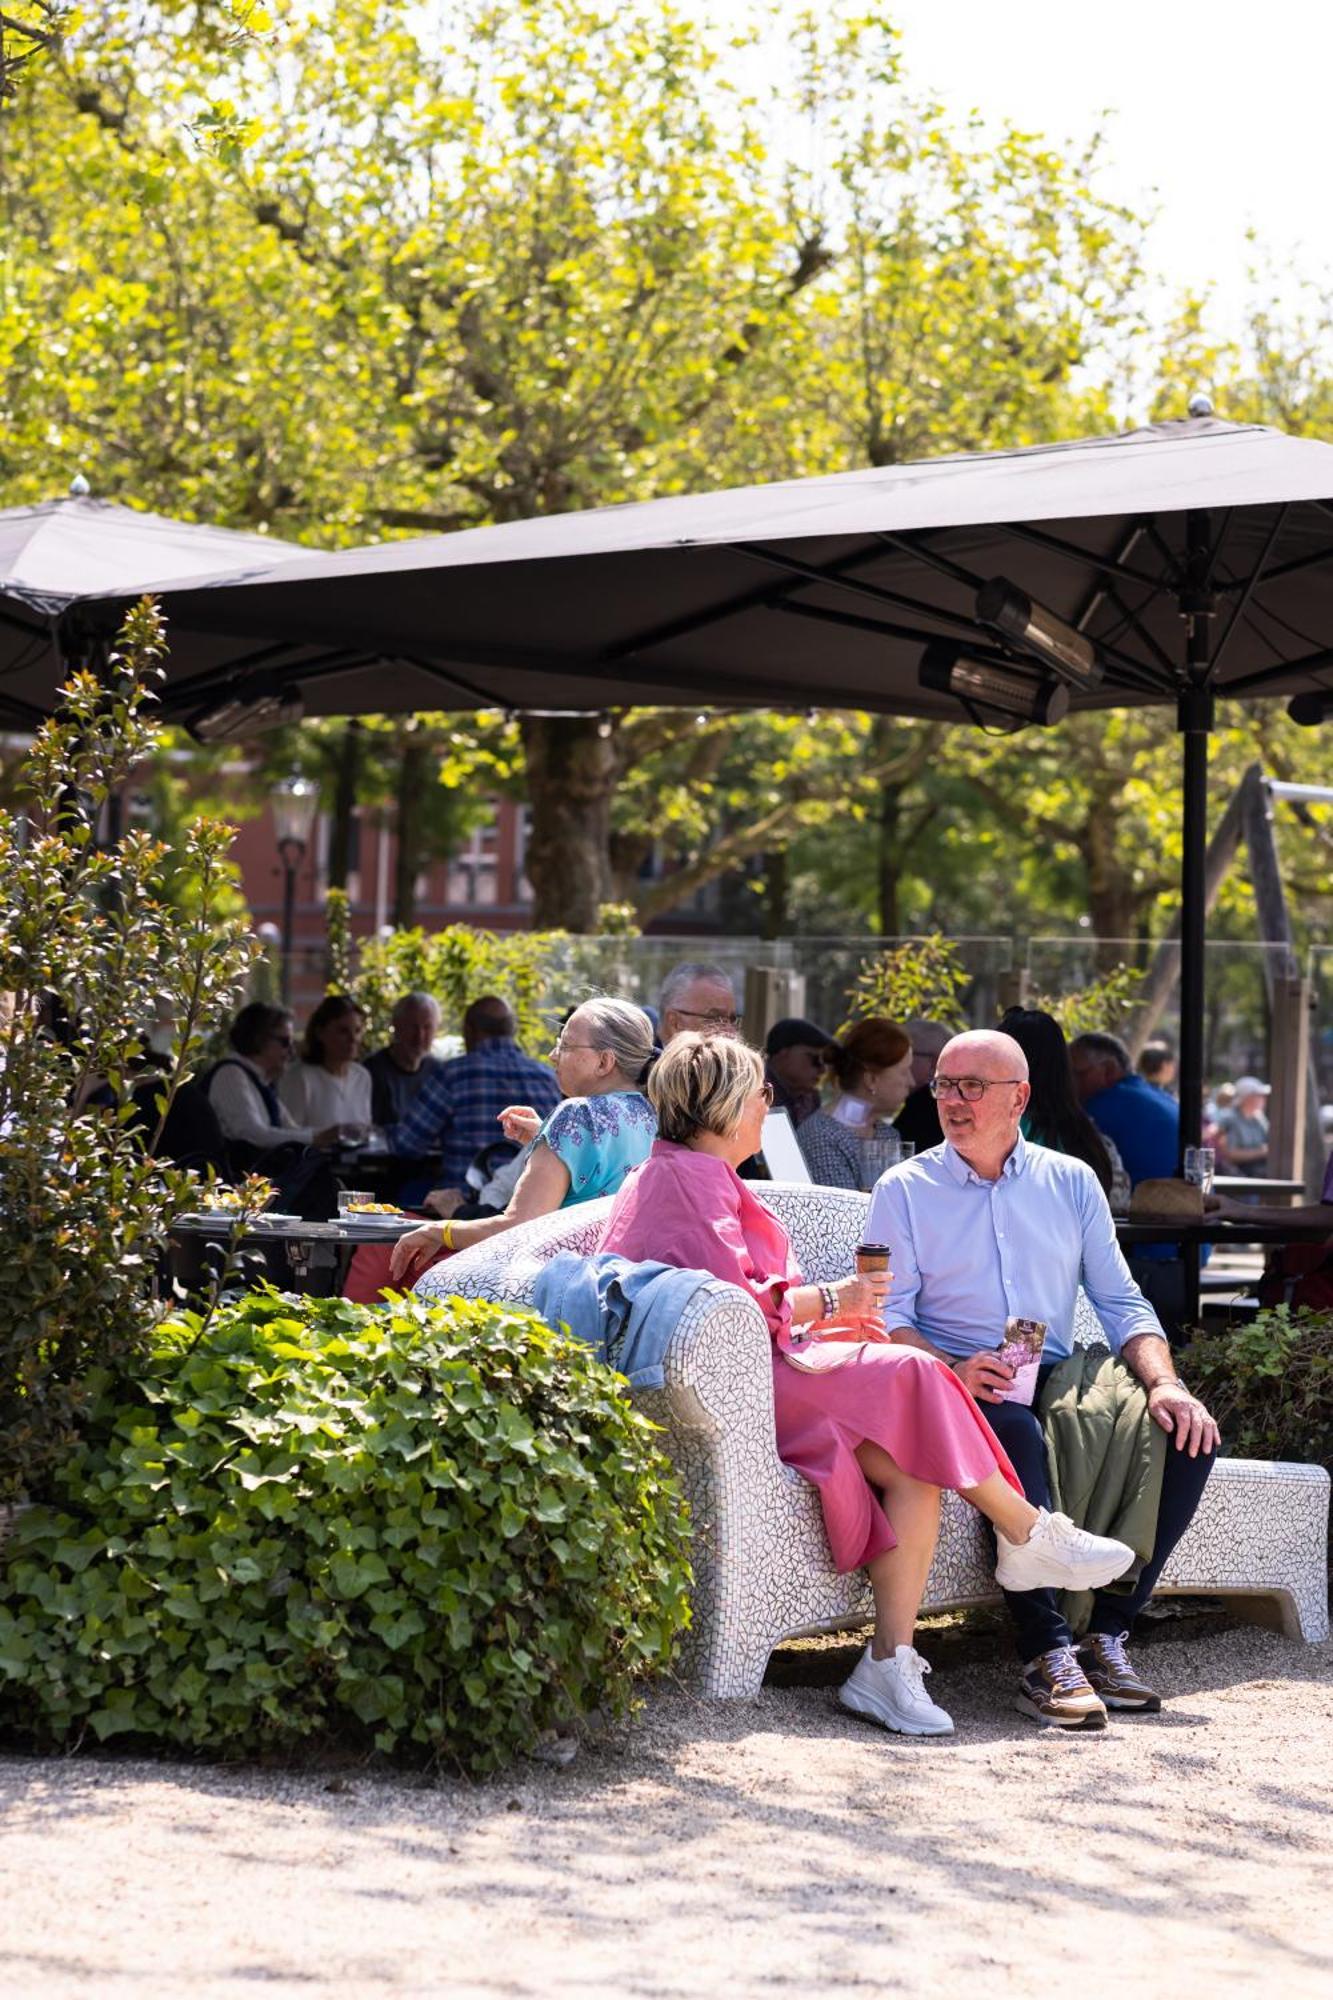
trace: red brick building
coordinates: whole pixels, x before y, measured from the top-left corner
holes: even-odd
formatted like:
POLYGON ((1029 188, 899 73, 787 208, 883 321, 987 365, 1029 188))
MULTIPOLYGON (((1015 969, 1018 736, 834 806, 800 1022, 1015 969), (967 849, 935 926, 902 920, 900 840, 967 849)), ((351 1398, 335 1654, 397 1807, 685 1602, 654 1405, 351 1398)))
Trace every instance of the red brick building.
MULTIPOLYGON (((417 879, 415 922, 430 932, 461 921, 499 930, 525 929, 530 921, 532 893, 523 871, 528 809, 507 799, 496 799, 493 814, 449 860, 430 864, 417 879)), ((365 807, 355 813, 351 868, 347 880, 354 937, 372 937, 393 921, 393 893, 396 856, 392 809, 365 807)), ((297 871, 294 934, 296 959, 292 998, 301 1010, 323 991, 326 938, 325 906, 330 816, 320 814, 311 844, 297 871)), ((233 854, 256 926, 281 932, 285 873, 277 851, 272 816, 268 807, 239 827, 233 854)))

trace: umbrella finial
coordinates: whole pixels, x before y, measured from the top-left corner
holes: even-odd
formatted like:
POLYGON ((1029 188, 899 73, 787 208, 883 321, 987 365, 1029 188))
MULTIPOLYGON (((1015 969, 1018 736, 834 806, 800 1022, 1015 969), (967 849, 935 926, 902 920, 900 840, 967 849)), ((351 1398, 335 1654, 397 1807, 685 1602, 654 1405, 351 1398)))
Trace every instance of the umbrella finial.
POLYGON ((71 497, 88 497, 91 493, 91 487, 88 480, 82 472, 78 472, 71 481, 69 487, 69 493, 71 497))
POLYGON ((1189 418, 1206 418, 1214 415, 1214 406, 1210 397, 1205 392, 1196 392, 1190 397, 1187 408, 1189 418))

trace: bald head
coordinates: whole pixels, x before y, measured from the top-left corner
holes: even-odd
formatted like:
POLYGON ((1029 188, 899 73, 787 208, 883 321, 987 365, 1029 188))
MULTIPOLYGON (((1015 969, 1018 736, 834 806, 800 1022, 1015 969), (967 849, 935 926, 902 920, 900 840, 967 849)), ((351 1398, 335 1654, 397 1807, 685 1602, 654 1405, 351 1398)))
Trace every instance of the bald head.
POLYGON ((940 1054, 932 1087, 936 1093, 938 1114, 945 1138, 982 1179, 997 1179, 1018 1140, 1021 1117, 1029 1099, 1028 1064, 1020 1045, 1011 1037, 996 1030, 979 1030, 952 1037, 940 1054))
POLYGON ((1027 1082, 1029 1074, 1027 1058, 1015 1039, 997 1030, 976 1030, 957 1035, 948 1041, 940 1052, 939 1066, 956 1075, 970 1074, 989 1079, 1027 1082))

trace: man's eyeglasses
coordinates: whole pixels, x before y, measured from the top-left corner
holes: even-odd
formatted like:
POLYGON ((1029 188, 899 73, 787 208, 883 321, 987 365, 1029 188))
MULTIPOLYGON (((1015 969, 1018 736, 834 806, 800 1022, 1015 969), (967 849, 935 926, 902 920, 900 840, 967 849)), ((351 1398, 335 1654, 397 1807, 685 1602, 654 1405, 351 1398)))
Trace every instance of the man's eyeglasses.
POLYGON ((725 1027, 737 1027, 741 1024, 743 1017, 740 1013, 712 1010, 705 1012, 680 1008, 671 1010, 685 1018, 694 1018, 702 1021, 709 1027, 716 1030, 725 1027))
POLYGON ((955 1093, 965 1102, 977 1102, 982 1098, 988 1088, 1019 1083, 1025 1079, 986 1079, 970 1076, 958 1078, 937 1074, 927 1086, 933 1097, 938 1100, 955 1093))
POLYGON ((294 1035, 290 1032, 270 1034, 269 1041, 288 1048, 294 1046, 294 1035))

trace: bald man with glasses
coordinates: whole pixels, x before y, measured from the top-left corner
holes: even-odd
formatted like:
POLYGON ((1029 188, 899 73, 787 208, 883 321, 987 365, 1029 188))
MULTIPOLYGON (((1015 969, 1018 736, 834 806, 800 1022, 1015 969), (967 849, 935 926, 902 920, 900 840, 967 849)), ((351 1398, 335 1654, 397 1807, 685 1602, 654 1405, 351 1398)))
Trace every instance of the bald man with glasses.
POLYGON ((1102 1323, 1108 1347, 1146 1390, 1149 1417, 1168 1435, 1161 1498, 1151 1556, 1128 1591, 1096 1593, 1086 1640, 1077 1648, 1053 1591, 1005 1592, 1024 1666, 1016 1706, 1042 1723, 1078 1728, 1104 1728, 1107 1708, 1155 1712, 1161 1699, 1134 1671, 1125 1648, 1134 1621, 1197 1507, 1218 1443, 1217 1425, 1180 1381, 1160 1323, 1129 1273, 1101 1185, 1085 1163, 1026 1141, 1019 1126, 1030 1095, 1026 1059, 1017 1042, 1000 1032, 973 1032, 953 1038, 942 1051, 931 1083, 945 1136, 942 1144, 887 1172, 872 1194, 866 1239, 890 1246, 893 1273, 884 1318, 892 1337, 946 1360, 977 1399, 1019 1474, 1029 1501, 1052 1508, 1045 1436, 1035 1406, 1052 1369, 1072 1354, 1077 1293, 1081 1284, 1102 1323), (1013 1374, 997 1353, 1009 1317, 1043 1321, 1047 1329, 1034 1405, 1004 1399, 1013 1374))

